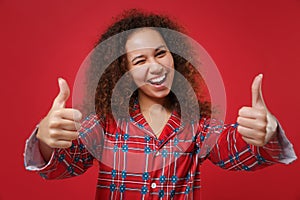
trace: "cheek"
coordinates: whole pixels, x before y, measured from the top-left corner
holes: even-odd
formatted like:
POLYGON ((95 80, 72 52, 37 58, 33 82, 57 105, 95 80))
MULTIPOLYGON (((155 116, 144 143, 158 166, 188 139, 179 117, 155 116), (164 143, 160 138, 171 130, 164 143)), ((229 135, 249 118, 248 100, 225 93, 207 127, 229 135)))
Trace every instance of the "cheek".
POLYGON ((173 84, 175 72, 174 73, 174 69, 171 69, 169 74, 170 78, 171 85, 172 84, 173 84))
POLYGON ((173 58, 171 54, 170 54, 166 56, 162 59, 161 64, 163 64, 165 67, 174 68, 174 63, 173 58))
POLYGON ((135 83, 139 86, 144 83, 146 75, 145 72, 145 70, 139 69, 134 69, 130 71, 131 78, 133 79, 135 83))

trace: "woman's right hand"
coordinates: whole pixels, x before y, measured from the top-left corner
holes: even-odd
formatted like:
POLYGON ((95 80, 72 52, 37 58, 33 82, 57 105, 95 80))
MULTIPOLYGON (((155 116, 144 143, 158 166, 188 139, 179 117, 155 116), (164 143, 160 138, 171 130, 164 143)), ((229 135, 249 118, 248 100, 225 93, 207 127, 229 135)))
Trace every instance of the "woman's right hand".
POLYGON ((49 161, 51 157, 52 152, 54 148, 68 148, 72 145, 72 141, 78 138, 77 128, 80 127, 80 122, 82 115, 78 110, 70 108, 65 108, 66 102, 70 95, 70 91, 69 87, 67 83, 64 79, 60 78, 58 79, 59 87, 60 91, 56 98, 55 98, 52 106, 46 117, 40 122, 38 131, 36 136, 39 141, 40 145, 40 150, 45 160, 45 161, 49 161))

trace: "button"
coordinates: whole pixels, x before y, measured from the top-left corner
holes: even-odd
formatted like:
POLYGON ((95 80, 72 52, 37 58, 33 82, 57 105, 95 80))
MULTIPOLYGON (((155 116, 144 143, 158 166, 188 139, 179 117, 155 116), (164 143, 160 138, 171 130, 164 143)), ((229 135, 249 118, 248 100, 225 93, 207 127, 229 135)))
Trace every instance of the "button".
POLYGON ((152 183, 151 186, 151 188, 155 189, 156 187, 156 183, 152 183))

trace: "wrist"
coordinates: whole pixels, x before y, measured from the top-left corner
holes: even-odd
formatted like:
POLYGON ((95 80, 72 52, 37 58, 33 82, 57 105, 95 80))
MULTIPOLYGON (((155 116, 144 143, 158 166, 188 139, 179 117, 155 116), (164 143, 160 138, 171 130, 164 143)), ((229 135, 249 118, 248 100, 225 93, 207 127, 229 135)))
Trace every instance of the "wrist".
POLYGON ((266 136, 266 143, 267 143, 277 135, 278 124, 276 119, 269 111, 267 114, 267 119, 266 136))

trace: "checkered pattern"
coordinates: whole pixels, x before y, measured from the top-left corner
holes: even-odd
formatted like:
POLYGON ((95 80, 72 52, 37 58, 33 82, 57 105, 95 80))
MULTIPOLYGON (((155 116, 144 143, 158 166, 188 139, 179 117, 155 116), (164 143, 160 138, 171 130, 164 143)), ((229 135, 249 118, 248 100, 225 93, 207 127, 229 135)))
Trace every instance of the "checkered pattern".
POLYGON ((81 139, 75 140, 69 149, 56 149, 49 165, 38 173, 45 179, 60 179, 79 175, 85 172, 93 163, 95 157, 99 163, 99 170, 96 199, 200 199, 200 166, 203 161, 208 159, 222 168, 230 170, 256 170, 275 163, 281 152, 281 148, 276 138, 261 148, 249 145, 243 141, 240 135, 236 130, 237 124, 225 125, 218 128, 221 134, 216 144, 206 156, 199 156, 202 149, 212 130, 216 131, 210 120, 201 118, 198 124, 193 123, 182 125, 177 113, 173 112, 171 116, 159 138, 155 136, 140 111, 139 106, 135 105, 137 109, 131 114, 132 118, 128 120, 120 120, 116 122, 99 120, 96 115, 91 115, 85 119, 80 130, 81 139))

